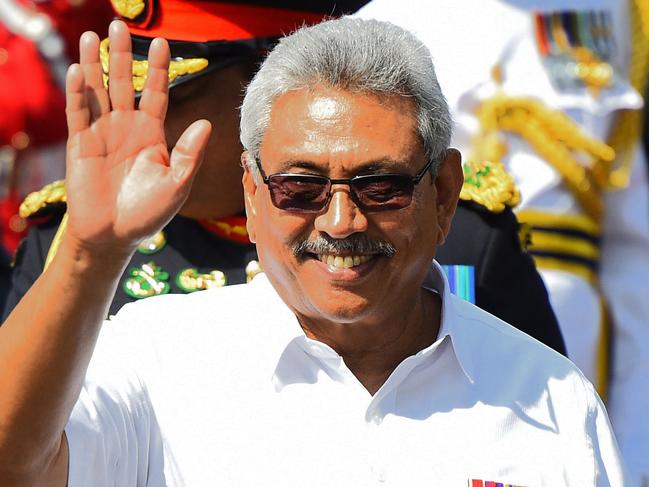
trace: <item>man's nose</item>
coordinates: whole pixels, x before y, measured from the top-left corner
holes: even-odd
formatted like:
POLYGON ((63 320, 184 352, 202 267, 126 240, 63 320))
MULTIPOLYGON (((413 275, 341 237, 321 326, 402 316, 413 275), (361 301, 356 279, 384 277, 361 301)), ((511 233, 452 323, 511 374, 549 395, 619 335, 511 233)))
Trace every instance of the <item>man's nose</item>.
POLYGON ((317 216, 314 223, 316 230, 327 233, 330 237, 337 238, 345 238, 355 233, 367 231, 368 221, 365 215, 352 200, 349 189, 343 186, 335 187, 332 188, 332 195, 325 212, 317 216))

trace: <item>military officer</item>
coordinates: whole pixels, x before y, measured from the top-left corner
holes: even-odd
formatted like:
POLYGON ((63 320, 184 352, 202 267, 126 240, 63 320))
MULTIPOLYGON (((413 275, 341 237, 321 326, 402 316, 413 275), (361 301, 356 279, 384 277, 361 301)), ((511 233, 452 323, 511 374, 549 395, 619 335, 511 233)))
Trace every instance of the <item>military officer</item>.
POLYGON ((546 284, 566 342, 568 355, 604 394, 609 373, 609 411, 620 445, 633 474, 634 486, 649 480, 649 317, 649 218, 647 167, 637 143, 640 133, 640 96, 649 74, 649 12, 647 2, 594 0, 530 1, 526 0, 433 2, 414 0, 406 10, 392 0, 372 0, 359 15, 388 20, 418 33, 430 48, 457 125, 453 143, 463 151, 466 160, 477 162, 497 160, 504 163, 521 189, 522 199, 516 215, 532 228, 530 248, 546 284), (607 348, 612 348, 612 367, 607 367, 607 348))
MULTIPOLYGON (((338 15, 357 8, 362 2, 319 1, 301 2, 266 2, 253 1, 225 2, 189 2, 174 0, 111 2, 117 14, 127 22, 133 38, 134 68, 134 88, 142 90, 148 67, 145 58, 150 42, 158 36, 171 40, 172 60, 170 68, 171 99, 166 129, 168 144, 173 145, 188 122, 200 117, 211 120, 215 128, 207 150, 206 161, 194 183, 191 194, 179 214, 162 231, 143 242, 124 273, 110 310, 112 315, 126 302, 166 293, 191 292, 216 286, 243 283, 259 271, 254 248, 247 239, 240 180, 242 172, 239 164, 238 111, 242 93, 263 54, 279 36, 301 25, 319 22, 327 15, 338 15)), ((3 316, 8 314, 52 259, 65 228, 65 190, 63 181, 58 181, 29 196, 21 207, 21 215, 36 224, 18 251, 12 285, 3 316)), ((107 79, 109 42, 89 36, 80 41, 96 43, 107 79)))
MULTIPOLYGON (((128 20, 136 56, 145 52, 151 39, 156 36, 187 40, 172 43, 172 86, 167 131, 171 142, 189 122, 200 117, 213 120, 216 132, 186 205, 163 231, 142 243, 124 274, 110 310, 112 315, 126 302, 169 292, 190 292, 211 287, 245 282, 260 270, 256 262, 254 248, 247 242, 240 190, 239 144, 237 134, 239 96, 241 89, 253 72, 260 49, 268 47, 280 30, 289 32, 291 22, 317 22, 324 13, 352 11, 365 2, 336 2, 337 11, 327 2, 300 3, 300 10, 259 7, 260 2, 241 3, 238 7, 217 2, 200 2, 201 9, 193 8, 191 2, 144 3, 142 11, 131 11, 121 4, 119 13, 128 20), (229 42, 199 42, 220 32, 229 42)), ((545 290, 530 258, 519 243, 518 225, 511 211, 517 200, 517 191, 507 173, 495 166, 468 173, 463 198, 447 245, 440 251, 439 258, 453 276, 457 292, 492 313, 513 324, 561 353, 565 353, 563 341, 545 290)), ((53 257, 64 228, 65 194, 63 183, 59 181, 30 196, 23 205, 24 216, 37 223, 18 254, 12 291, 5 309, 6 317, 53 257)), ((146 70, 145 60, 138 60, 134 66, 134 87, 141 88, 146 70)), ((105 59, 108 47, 104 41, 99 45, 100 59, 105 59)))

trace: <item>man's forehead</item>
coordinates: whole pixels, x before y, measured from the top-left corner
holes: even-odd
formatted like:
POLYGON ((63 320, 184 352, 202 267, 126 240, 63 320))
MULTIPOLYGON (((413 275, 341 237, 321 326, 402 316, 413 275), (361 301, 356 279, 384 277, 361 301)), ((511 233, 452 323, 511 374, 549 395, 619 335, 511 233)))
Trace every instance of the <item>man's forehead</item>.
POLYGON ((272 105, 270 119, 261 148, 262 159, 276 163, 276 167, 305 167, 309 165, 325 168, 333 161, 357 167, 359 163, 365 166, 388 167, 395 169, 408 165, 414 155, 423 149, 418 133, 414 105, 411 100, 400 96, 382 97, 369 93, 353 92, 335 88, 317 86, 306 89, 292 91, 278 97, 272 105))

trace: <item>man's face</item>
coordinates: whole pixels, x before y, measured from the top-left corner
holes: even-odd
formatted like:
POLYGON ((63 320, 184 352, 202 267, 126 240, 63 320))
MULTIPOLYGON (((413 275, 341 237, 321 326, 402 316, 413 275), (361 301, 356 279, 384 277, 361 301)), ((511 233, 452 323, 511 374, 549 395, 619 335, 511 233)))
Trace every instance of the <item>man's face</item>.
MULTIPOLYGON (((272 204, 268 188, 264 183, 256 187, 250 174, 244 175, 249 232, 256 243, 262 267, 282 298, 300 317, 342 323, 376 319, 392 306, 401 306, 410 293, 418 292, 431 264, 436 247, 446 235, 461 183, 459 157, 456 151, 451 151, 434 185, 428 173, 415 188, 411 204, 402 209, 379 212, 363 212, 350 198, 349 185, 333 185, 331 198, 327 206, 319 213, 295 213, 278 209, 272 204), (294 248, 304 242, 314 242, 323 237, 331 243, 326 255, 309 253, 295 255, 294 248), (368 239, 370 250, 341 250, 337 242, 359 238, 368 239), (392 257, 376 252, 380 246, 375 243, 388 244, 396 251, 392 257), (361 264, 345 267, 344 257, 351 257, 361 264)), ((288 92, 273 103, 270 122, 261 147, 261 165, 268 176, 280 172, 317 174, 335 178, 349 178, 360 175, 383 173, 400 173, 415 176, 427 162, 416 125, 415 108, 411 100, 399 96, 380 97, 318 86, 312 89, 288 92)))
POLYGON ((241 149, 238 130, 239 124, 238 107, 241 103, 243 86, 248 82, 251 72, 247 64, 237 64, 205 75, 173 88, 170 92, 170 99, 168 113, 165 125, 168 143, 171 147, 183 132, 193 121, 203 118, 212 122, 213 131, 205 152, 204 161, 193 184, 191 194, 180 213, 197 218, 213 218, 235 214, 243 211, 243 200, 241 187, 238 182, 241 177, 240 157, 241 149))

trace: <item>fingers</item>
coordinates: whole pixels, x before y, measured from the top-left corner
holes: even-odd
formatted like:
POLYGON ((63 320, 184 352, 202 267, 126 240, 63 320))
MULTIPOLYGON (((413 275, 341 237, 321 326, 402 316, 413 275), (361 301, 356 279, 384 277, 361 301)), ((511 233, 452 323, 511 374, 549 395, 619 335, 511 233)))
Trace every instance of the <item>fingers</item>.
POLYGON ((85 32, 80 39, 80 64, 84 74, 87 100, 91 118, 93 121, 110 110, 110 104, 108 96, 103 84, 102 69, 99 56, 99 37, 93 32, 85 32))
POLYGON ((191 181, 202 161, 203 154, 211 132, 211 124, 206 120, 200 120, 195 122, 182 133, 171 154, 170 163, 172 174, 174 179, 181 184, 191 181))
POLYGON ((167 41, 161 38, 157 38, 152 41, 149 49, 147 78, 139 105, 139 109, 156 118, 164 120, 167 108, 168 100, 168 71, 170 56, 169 47, 167 41))
POLYGON ((131 42, 129 33, 126 24, 120 21, 114 21, 110 24, 109 31, 110 46, 109 55, 109 93, 112 106, 114 110, 132 110, 134 105, 134 94, 132 80, 132 65, 131 42))
POLYGON ((87 128, 90 122, 90 113, 87 102, 86 93, 86 89, 83 70, 79 64, 72 64, 68 69, 66 80, 66 116, 68 128, 68 133, 70 138, 79 132, 87 128))

